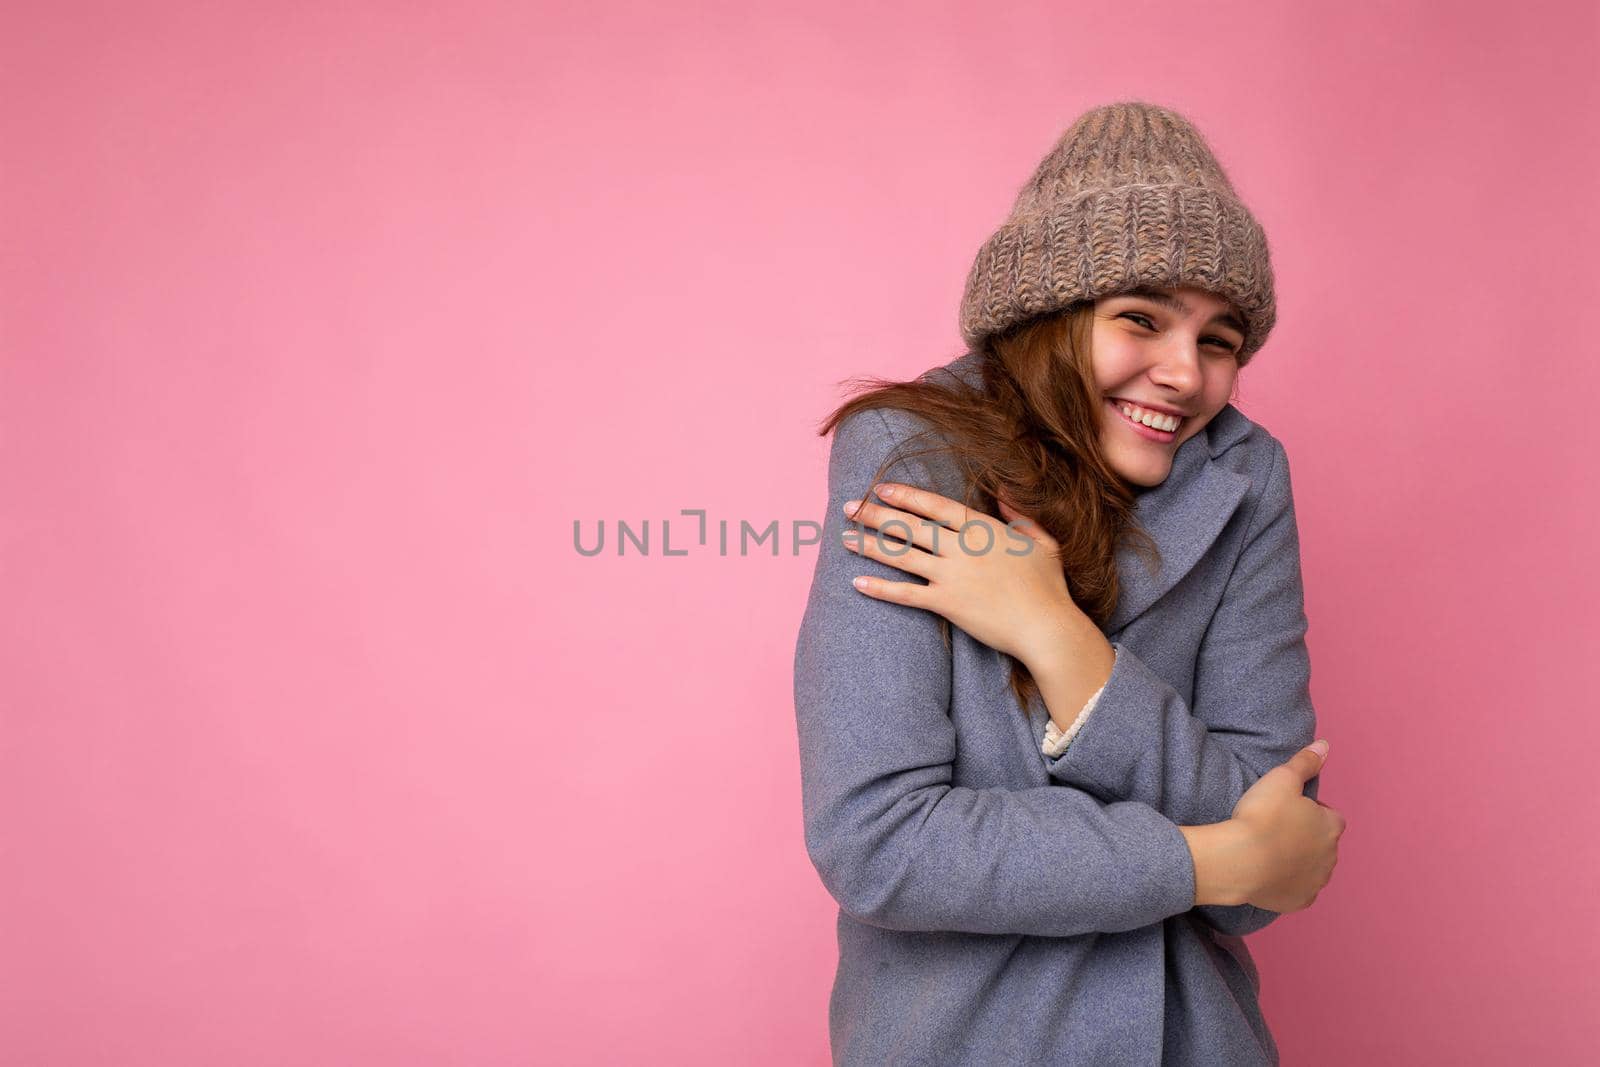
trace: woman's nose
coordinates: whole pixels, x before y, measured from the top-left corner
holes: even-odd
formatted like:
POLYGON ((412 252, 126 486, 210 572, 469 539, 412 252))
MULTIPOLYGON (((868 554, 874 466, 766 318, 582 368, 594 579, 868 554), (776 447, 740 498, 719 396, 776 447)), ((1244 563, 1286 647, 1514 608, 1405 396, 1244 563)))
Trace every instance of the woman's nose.
POLYGON ((1197 344, 1181 341, 1176 341, 1162 347, 1160 360, 1149 370, 1152 380, 1186 394, 1197 392, 1201 385, 1200 354, 1197 344))

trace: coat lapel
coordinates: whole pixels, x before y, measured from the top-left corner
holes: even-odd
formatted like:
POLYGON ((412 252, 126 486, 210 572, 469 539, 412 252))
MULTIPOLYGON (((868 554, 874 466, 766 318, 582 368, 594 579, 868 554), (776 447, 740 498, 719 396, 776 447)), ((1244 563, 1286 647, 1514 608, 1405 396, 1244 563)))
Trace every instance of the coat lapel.
POLYGON ((1142 614, 1191 571, 1219 535, 1247 493, 1252 479, 1214 461, 1228 446, 1247 433, 1252 423, 1230 403, 1208 424, 1205 431, 1184 442, 1175 453, 1171 474, 1159 485, 1143 491, 1137 498, 1137 519, 1157 544, 1162 566, 1152 574, 1143 558, 1125 544, 1117 552, 1120 589, 1119 601, 1105 628, 1107 633, 1116 633, 1142 614))

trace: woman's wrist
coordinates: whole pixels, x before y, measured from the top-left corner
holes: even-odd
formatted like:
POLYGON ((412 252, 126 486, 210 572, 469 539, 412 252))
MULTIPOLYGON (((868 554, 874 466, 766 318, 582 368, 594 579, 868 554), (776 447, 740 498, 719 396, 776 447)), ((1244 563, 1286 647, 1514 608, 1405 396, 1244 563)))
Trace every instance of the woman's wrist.
POLYGON ((1027 632, 1031 640, 1018 656, 1034 674, 1046 672, 1053 668, 1066 665, 1080 657, 1084 647, 1091 646, 1095 637, 1104 642, 1104 637, 1089 617, 1074 603, 1068 599, 1051 607, 1048 613, 1028 626, 1027 632))
POLYGON ((1038 637, 1033 648, 1020 658, 1033 677, 1052 720, 1060 730, 1067 731, 1088 700, 1107 683, 1115 662, 1115 650, 1091 619, 1071 603, 1065 605, 1037 628, 1038 637))
POLYGON ((1255 869, 1248 838, 1242 825, 1231 819, 1220 823, 1179 827, 1189 846, 1195 870, 1195 905, 1237 905, 1247 903, 1253 889, 1249 880, 1250 872, 1255 869))

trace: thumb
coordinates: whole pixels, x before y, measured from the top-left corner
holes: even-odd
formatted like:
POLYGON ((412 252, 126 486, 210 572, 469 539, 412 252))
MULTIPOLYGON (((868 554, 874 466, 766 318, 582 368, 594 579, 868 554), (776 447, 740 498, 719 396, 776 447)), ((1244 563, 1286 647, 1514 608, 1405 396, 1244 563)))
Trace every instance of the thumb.
POLYGON ((1319 739, 1303 748, 1281 766, 1292 772, 1302 785, 1311 778, 1319 774, 1326 761, 1329 745, 1326 739, 1319 739))

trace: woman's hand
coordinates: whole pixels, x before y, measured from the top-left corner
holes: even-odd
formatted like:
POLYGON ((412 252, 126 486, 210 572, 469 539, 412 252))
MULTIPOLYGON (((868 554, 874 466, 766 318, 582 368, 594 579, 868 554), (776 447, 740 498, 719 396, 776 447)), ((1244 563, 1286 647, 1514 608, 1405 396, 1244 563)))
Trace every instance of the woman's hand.
POLYGON ((1196 905, 1251 905, 1283 914, 1310 907, 1331 877, 1337 862, 1338 841, 1347 823, 1337 810, 1303 795, 1304 783, 1321 772, 1326 750, 1308 746, 1258 779, 1236 804, 1230 819, 1220 823, 1179 826, 1194 859, 1196 905))
POLYGON ((1059 545, 1043 528, 1000 501, 1004 522, 937 493, 896 483, 883 483, 877 494, 894 506, 858 501, 846 502, 845 515, 870 529, 843 533, 846 548, 927 580, 928 584, 858 577, 855 587, 874 598, 936 612, 984 644, 1027 662, 1037 653, 1060 642, 1060 633, 1081 623, 1083 615, 1071 599, 1063 569, 1055 554, 1059 545))
POLYGON ((1305 782, 1321 772, 1326 753, 1308 745, 1286 762, 1268 771, 1245 792, 1234 808, 1231 821, 1240 826, 1251 845, 1256 862, 1245 865, 1247 877, 1253 886, 1245 901, 1274 912, 1290 912, 1310 906, 1331 877, 1337 862, 1338 842, 1346 827, 1346 819, 1335 809, 1303 795, 1305 782))

